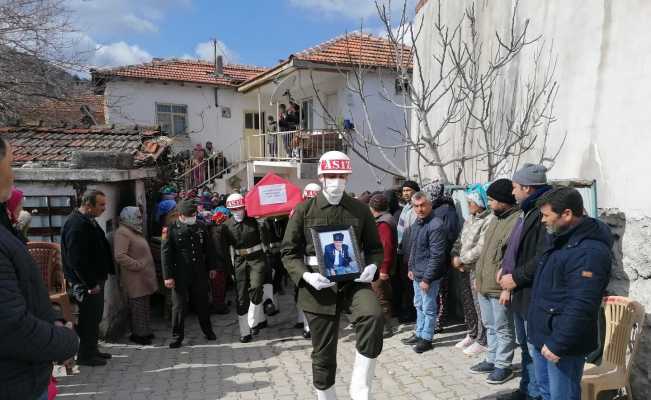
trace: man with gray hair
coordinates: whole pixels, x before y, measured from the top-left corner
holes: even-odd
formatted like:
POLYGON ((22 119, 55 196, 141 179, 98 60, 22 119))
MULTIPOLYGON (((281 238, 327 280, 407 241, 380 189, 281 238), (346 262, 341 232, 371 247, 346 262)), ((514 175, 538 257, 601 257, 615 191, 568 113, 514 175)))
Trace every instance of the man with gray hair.
POLYGON ((431 198, 425 192, 416 192, 412 197, 412 205, 417 218, 416 222, 411 229, 411 237, 409 253, 408 278, 413 281, 414 293, 414 304, 417 314, 416 328, 414 333, 409 337, 402 340, 404 344, 413 345, 415 352, 420 354, 433 348, 432 341, 436 326, 438 304, 437 299, 441 279, 447 270, 446 264, 448 245, 445 224, 441 218, 436 217, 433 210, 431 198))
POLYGON ((79 314, 77 330, 80 338, 80 347, 77 361, 78 365, 98 366, 106 364, 106 360, 111 358, 110 353, 100 353, 98 347, 99 325, 102 318, 104 305, 104 284, 110 274, 114 274, 113 256, 104 231, 95 220, 105 212, 107 202, 105 194, 98 190, 89 190, 83 195, 80 207, 72 212, 66 221, 61 232, 61 245, 63 268, 66 279, 72 288, 72 294, 79 307, 79 314))

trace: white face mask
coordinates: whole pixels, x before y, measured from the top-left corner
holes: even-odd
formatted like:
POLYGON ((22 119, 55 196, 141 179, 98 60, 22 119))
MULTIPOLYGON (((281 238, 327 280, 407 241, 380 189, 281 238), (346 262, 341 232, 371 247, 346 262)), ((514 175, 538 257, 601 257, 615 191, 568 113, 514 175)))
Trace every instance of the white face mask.
POLYGON ((239 223, 240 222, 242 222, 245 216, 245 211, 241 210, 243 211, 232 211, 234 219, 239 223))
POLYGON ((322 191, 324 196, 331 205, 336 205, 340 202, 345 190, 346 184, 346 178, 331 178, 321 177, 320 180, 323 188, 322 191))
POLYGON ((188 217, 184 216, 180 216, 180 221, 185 224, 188 225, 192 225, 196 224, 196 216, 188 217))

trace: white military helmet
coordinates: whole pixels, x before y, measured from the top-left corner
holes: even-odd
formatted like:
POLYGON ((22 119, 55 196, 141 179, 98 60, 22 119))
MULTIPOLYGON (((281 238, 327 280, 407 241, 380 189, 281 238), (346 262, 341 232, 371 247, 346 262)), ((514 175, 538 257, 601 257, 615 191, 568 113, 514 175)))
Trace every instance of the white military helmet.
POLYGON ((316 183, 310 183, 305 186, 305 187, 303 191, 303 198, 306 199, 316 197, 317 195, 321 190, 321 186, 316 183))
POLYGON ((342 152, 338 151, 329 151, 324 153, 319 160, 317 175, 328 174, 352 174, 352 167, 350 158, 342 152))
POLYGON ((229 209, 234 209, 241 208, 245 206, 245 202, 244 198, 241 194, 237 193, 232 193, 234 194, 229 195, 226 201, 226 207, 229 209))

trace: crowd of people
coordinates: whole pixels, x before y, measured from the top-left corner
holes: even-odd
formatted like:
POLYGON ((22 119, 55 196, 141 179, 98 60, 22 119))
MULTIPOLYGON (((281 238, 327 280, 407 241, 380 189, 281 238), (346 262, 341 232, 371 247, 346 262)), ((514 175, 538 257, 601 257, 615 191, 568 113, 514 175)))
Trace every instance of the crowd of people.
MULTIPOLYGON (((597 315, 610 273, 612 240, 607 225, 585 215, 581 196, 575 189, 550 187, 543 165, 526 164, 509 179, 470 185, 465 192, 469 215, 464 222, 450 192, 438 181, 421 186, 415 181, 405 181, 401 186, 354 197, 345 192, 348 178, 353 172, 349 157, 336 151, 324 153, 318 165, 318 182, 305 187, 302 200, 289 216, 275 216, 257 219, 247 215, 244 195, 235 191, 226 197, 203 190, 178 193, 171 185, 162 188, 154 217, 154 230, 161 232, 161 284, 171 292, 172 312, 170 349, 183 346, 185 317, 191 304, 206 340, 216 340, 210 314, 229 314, 225 289, 232 280, 240 342, 249 342, 268 325, 268 318, 279 312, 277 296, 287 278, 294 282, 297 326, 312 343, 313 383, 318 399, 333 400, 340 315, 347 314, 356 333, 356 354, 350 388, 351 399, 369 399, 376 360, 382 350, 383 340, 396 334, 396 322, 415 322, 412 334, 400 340, 420 355, 432 349, 446 318, 450 274, 459 274, 461 285, 456 296, 461 299, 468 334, 454 346, 471 355, 483 354, 484 359, 469 368, 469 373, 486 375, 486 383, 501 384, 514 377, 512 361, 518 345, 523 359, 519 389, 503 398, 516 399, 580 399, 580 378, 586 355, 597 348, 597 315), (352 226, 351 235, 361 255, 358 273, 350 281, 327 278, 310 230, 330 226, 352 226)), ((98 339, 104 304, 104 284, 109 274, 118 273, 130 308, 131 341, 144 345, 152 343, 150 296, 160 290, 154 258, 144 231, 142 210, 134 205, 120 210, 120 226, 114 233, 111 246, 97 220, 105 211, 108 199, 100 190, 89 190, 62 227, 61 246, 64 273, 79 312, 76 330, 52 309, 38 270, 16 228, 20 213, 12 186, 11 145, 0 139, 0 202, 8 204, 10 212, 2 211, 0 250, 0 366, 1 374, 0 398, 43 399, 46 394, 53 362, 63 362, 76 355, 78 365, 105 366, 112 355, 99 350, 98 339)), ((334 257, 343 258, 341 245, 334 257)))

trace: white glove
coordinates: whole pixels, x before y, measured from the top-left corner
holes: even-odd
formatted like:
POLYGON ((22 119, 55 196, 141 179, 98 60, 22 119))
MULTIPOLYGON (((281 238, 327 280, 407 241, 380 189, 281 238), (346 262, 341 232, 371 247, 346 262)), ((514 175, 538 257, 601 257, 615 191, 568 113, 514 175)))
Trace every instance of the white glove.
POLYGON ((302 276, 303 280, 313 287, 317 290, 320 290, 334 286, 337 282, 332 282, 328 279, 319 273, 315 272, 305 272, 302 276))
POLYGON ((360 277, 354 280, 356 282, 368 283, 372 282, 373 279, 377 270, 377 266, 374 264, 370 264, 365 267, 360 276, 360 277))

